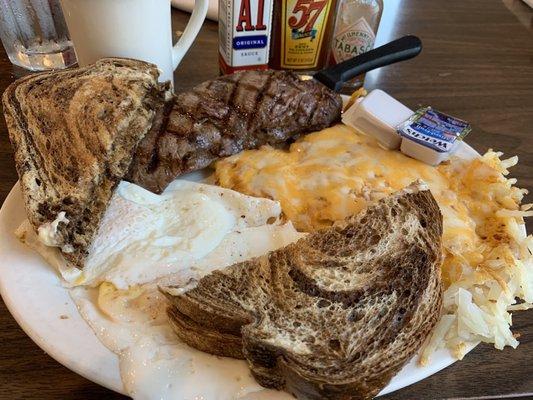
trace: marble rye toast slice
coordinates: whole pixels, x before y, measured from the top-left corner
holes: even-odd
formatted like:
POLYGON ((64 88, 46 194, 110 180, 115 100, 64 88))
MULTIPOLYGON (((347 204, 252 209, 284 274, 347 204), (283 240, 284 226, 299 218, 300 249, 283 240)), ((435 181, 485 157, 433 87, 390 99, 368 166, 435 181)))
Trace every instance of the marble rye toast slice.
POLYGON ((102 59, 95 64, 85 67, 30 75, 14 82, 3 94, 3 107, 11 141, 28 219, 36 231, 47 224, 53 230, 52 222, 64 211, 67 221, 57 223, 57 230, 48 240, 61 249, 66 260, 71 265, 82 268, 90 245, 115 187, 128 170, 133 154, 138 143, 150 129, 155 114, 164 104, 168 86, 158 84, 157 79, 159 74, 155 65, 134 59, 102 59))
POLYGON ((442 218, 438 206, 430 192, 423 184, 415 184, 370 206, 367 210, 331 228, 312 233, 295 243, 261 257, 210 274, 200 280, 195 288, 185 291, 171 287, 160 288, 170 300, 169 318, 178 336, 189 345, 215 355, 246 359, 255 378, 263 386, 285 390, 302 399, 366 399, 374 397, 418 350, 432 330, 440 315, 442 294, 440 277, 442 218))

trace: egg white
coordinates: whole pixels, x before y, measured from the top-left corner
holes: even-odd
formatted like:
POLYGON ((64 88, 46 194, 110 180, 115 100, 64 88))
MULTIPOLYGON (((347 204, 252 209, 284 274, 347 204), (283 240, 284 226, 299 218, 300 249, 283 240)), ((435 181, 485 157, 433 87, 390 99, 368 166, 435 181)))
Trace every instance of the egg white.
POLYGON ((103 282, 109 282, 122 289, 135 285, 150 282, 160 277, 192 268, 206 268, 223 267, 238 259, 245 259, 271 249, 271 245, 280 241, 269 227, 279 225, 280 204, 271 200, 251 197, 220 187, 176 179, 161 195, 154 194, 136 185, 124 181, 120 183, 112 198, 100 225, 98 233, 92 244, 83 270, 68 266, 57 248, 47 246, 38 239, 26 221, 19 229, 17 234, 59 270, 67 286, 84 285, 96 286, 103 282), (245 240, 235 240, 236 235, 248 236, 247 229, 263 227, 270 238, 262 246, 260 237, 255 244, 245 240), (234 253, 236 257, 229 257, 229 253, 234 253), (253 246, 259 246, 254 252, 253 246))
POLYGON ((71 289, 71 296, 77 304, 81 314, 104 344, 118 355, 121 374, 126 392, 135 399, 163 399, 170 400, 193 399, 217 399, 224 400, 247 399, 291 399, 287 393, 265 389, 254 380, 245 361, 215 356, 194 349, 181 342, 171 329, 166 316, 166 301, 154 284, 148 284, 127 290, 120 290, 107 283, 103 283, 99 289, 87 287, 76 287, 71 289))
POLYGON ((161 195, 156 195, 130 183, 121 182, 109 205, 90 250, 90 254, 83 271, 68 267, 58 248, 45 245, 33 231, 27 220, 18 228, 17 234, 59 271, 82 316, 105 346, 118 355, 121 375, 126 390, 134 399, 264 399, 289 398, 286 393, 267 390, 256 383, 244 361, 212 356, 189 347, 180 341, 171 328, 166 315, 167 302, 158 289, 159 285, 171 285, 177 288, 183 287, 212 271, 258 256, 292 243, 304 235, 296 231, 291 223, 280 223, 280 203, 271 200, 251 197, 223 188, 176 179, 161 195))

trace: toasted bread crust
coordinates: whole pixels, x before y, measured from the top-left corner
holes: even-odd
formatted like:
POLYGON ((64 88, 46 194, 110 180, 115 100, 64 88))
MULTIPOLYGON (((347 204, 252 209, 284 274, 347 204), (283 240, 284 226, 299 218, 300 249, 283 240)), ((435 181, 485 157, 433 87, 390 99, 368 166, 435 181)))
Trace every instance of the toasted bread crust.
POLYGON ((408 190, 384 199, 341 224, 309 235, 295 243, 262 257, 210 274, 199 281, 197 287, 177 296, 167 295, 171 301, 169 316, 179 337, 191 346, 214 354, 231 356, 237 343, 232 332, 230 345, 227 332, 217 326, 220 321, 216 314, 240 316, 233 326, 241 326, 242 352, 258 382, 264 386, 288 391, 299 398, 320 399, 367 399, 375 396, 419 349, 440 317, 442 290, 440 278, 442 219, 439 209, 429 190, 408 190), (227 353, 226 347, 234 349, 227 353))
POLYGON ((36 74, 17 80, 7 88, 3 95, 4 112, 15 157, 15 161, 28 218, 36 232, 42 224, 53 222, 60 211, 64 211, 69 222, 58 224, 57 243, 69 263, 82 269, 89 248, 114 189, 127 170, 136 146, 149 129, 155 112, 163 103, 166 86, 157 84, 158 71, 155 65, 135 60, 123 59, 103 59, 93 65, 82 68, 36 74))
POLYGON ((171 316, 170 321, 174 330, 180 332, 180 337, 185 338, 184 341, 193 347, 205 352, 216 355, 241 359, 244 359, 242 348, 242 339, 240 335, 217 331, 206 327, 197 323, 186 315, 181 313, 176 307, 168 311, 171 316))

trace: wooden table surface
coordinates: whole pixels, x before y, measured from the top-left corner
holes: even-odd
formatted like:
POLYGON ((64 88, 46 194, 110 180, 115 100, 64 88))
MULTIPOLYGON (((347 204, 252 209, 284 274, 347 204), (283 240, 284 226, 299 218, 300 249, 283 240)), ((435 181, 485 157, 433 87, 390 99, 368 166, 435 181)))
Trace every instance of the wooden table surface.
MULTIPOLYGON (((490 148, 498 149, 509 155, 518 155, 521 163, 511 171, 521 187, 533 190, 533 11, 519 0, 465 0, 452 2, 445 0, 385 0, 386 6, 391 8, 378 38, 381 42, 406 34, 416 34, 423 40, 424 50, 418 58, 367 75, 366 87, 384 89, 413 108, 420 104, 429 105, 469 121, 475 127, 467 141, 480 153, 490 148)), ((389 399, 436 399, 533 397, 533 310, 514 314, 514 331, 521 334, 519 348, 499 351, 488 345, 480 345, 463 360, 425 380, 385 397, 389 399)), ((0 399, 117 399, 126 398, 101 387, 68 370, 46 354, 27 337, 10 315, 4 304, 0 301, 0 399)), ((177 90, 186 89, 202 81, 217 76, 217 24, 208 21, 175 75, 177 90)), ((4 120, 0 118, 0 199, 2 203, 17 179, 4 120)), ((11 66, 4 52, 0 56, 0 92, 17 77, 27 73, 11 66)), ((173 11, 174 30, 184 29, 187 14, 173 11)), ((530 220, 527 231, 533 232, 533 225, 530 220)))

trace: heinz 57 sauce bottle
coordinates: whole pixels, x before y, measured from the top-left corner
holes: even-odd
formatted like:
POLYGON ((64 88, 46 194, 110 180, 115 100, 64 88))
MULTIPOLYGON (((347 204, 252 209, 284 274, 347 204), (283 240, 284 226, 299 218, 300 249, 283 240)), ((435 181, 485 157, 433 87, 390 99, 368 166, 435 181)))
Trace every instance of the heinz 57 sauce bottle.
POLYGON ((221 74, 227 74, 246 69, 268 69, 268 64, 273 0, 219 0, 219 62, 221 74))
POLYGON ((309 72, 322 69, 326 65, 334 28, 337 0, 274 0, 274 6, 272 28, 272 41, 269 66, 274 69, 287 69, 302 72, 309 72))

